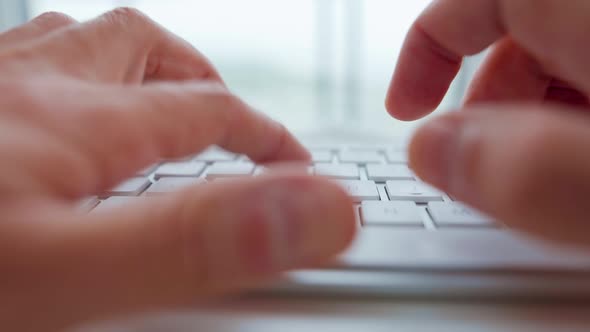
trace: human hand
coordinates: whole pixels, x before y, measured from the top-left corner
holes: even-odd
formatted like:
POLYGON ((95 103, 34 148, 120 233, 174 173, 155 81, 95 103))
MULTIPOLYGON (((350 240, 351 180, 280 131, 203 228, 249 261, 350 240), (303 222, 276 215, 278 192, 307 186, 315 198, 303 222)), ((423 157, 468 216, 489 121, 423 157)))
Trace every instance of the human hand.
POLYGON ((253 111, 226 89, 217 72, 199 52, 132 9, 119 9, 84 24, 60 14, 49 13, 0 36, 0 241, 0 320, 4 331, 51 331, 84 321, 187 305, 259 283, 289 269, 323 262, 345 248, 352 238, 355 229, 352 203, 342 189, 326 180, 297 175, 272 175, 226 183, 214 183, 107 212, 86 214, 75 210, 77 199, 104 191, 161 158, 177 158, 196 153, 213 143, 259 162, 307 160, 310 156, 282 126, 253 111))
POLYGON ((587 113, 590 88, 590 48, 587 44, 587 32, 590 27, 590 2, 583 0, 436 0, 417 20, 409 33, 387 96, 387 108, 392 115, 403 120, 413 120, 428 114, 439 104, 459 69, 463 56, 475 54, 490 46, 494 47, 469 88, 463 112, 450 113, 431 121, 417 131, 410 147, 411 166, 420 177, 465 202, 503 221, 510 227, 562 243, 590 248, 590 205, 587 201, 590 190, 590 121, 587 113))

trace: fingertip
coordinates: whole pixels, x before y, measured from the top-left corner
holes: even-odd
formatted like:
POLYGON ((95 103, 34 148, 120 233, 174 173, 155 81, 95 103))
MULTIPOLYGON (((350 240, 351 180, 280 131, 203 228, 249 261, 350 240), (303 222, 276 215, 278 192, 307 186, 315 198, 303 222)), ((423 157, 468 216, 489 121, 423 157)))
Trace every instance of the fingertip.
POLYGON ((423 180, 445 191, 451 191, 453 165, 457 152, 463 119, 463 114, 458 112, 454 112, 436 118, 430 121, 416 131, 409 146, 410 167, 423 180))
MULTIPOLYGON (((278 137, 277 142, 274 146, 273 151, 269 154, 264 155, 262 158, 257 158, 256 161, 260 163, 266 163, 278 161, 283 162, 307 162, 311 161, 311 154, 295 137, 285 126, 273 120, 269 120, 275 128, 272 136, 270 137, 278 137)), ((272 144, 268 145, 272 147, 272 144)))
POLYGON ((431 113, 435 106, 429 105, 418 105, 409 98, 408 95, 400 94, 395 86, 393 81, 392 85, 387 95, 385 105, 387 111, 392 117, 400 121, 409 122, 417 120, 431 113))
POLYGON ((346 249, 351 243, 355 237, 357 229, 354 207, 354 203, 351 197, 341 185, 329 180, 320 178, 315 180, 318 186, 322 187, 324 199, 327 204, 325 208, 326 214, 323 218, 330 224, 325 229, 329 232, 325 235, 332 237, 334 241, 331 254, 335 255, 346 249))
POLYGON ((453 80, 460 70, 462 57, 446 50, 425 33, 419 26, 415 25, 410 31, 406 40, 392 79, 386 101, 386 107, 389 113, 397 119, 404 121, 412 121, 424 117, 436 109, 445 96, 453 80))
POLYGON ((273 176, 279 181, 278 185, 290 188, 297 203, 305 207, 297 217, 301 232, 301 244, 304 245, 302 258, 304 264, 307 257, 314 261, 330 258, 347 248, 354 238, 357 228, 353 200, 342 186, 332 180, 300 174, 277 174, 273 176))

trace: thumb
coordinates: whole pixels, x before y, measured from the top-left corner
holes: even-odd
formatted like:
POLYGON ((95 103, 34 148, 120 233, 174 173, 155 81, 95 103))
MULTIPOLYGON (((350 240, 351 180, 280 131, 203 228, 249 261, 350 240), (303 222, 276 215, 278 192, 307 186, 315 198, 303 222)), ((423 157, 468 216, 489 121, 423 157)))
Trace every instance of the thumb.
POLYGON ((552 240, 590 248, 590 239, 587 235, 590 230, 587 220, 590 215, 590 206, 586 201, 590 191, 590 119, 583 115, 563 109, 557 110, 539 110, 539 106, 515 106, 502 109, 482 109, 448 114, 432 121, 417 131, 410 148, 411 166, 420 177, 462 201, 473 206, 505 223, 510 227, 552 240))
MULTIPOLYGON (((62 318, 64 322, 94 320, 140 312, 184 306, 242 288, 255 286, 287 270, 324 262, 339 253, 351 242, 355 228, 352 202, 339 186, 323 179, 294 175, 270 175, 272 176, 203 185, 164 197, 139 199, 137 203, 113 210, 97 211, 87 216, 82 223, 76 219, 77 224, 49 244, 37 246, 38 255, 43 255, 44 267, 51 267, 52 282, 44 280, 44 285, 48 285, 45 297, 54 304, 45 303, 46 307, 15 308, 15 312, 35 312, 47 314, 48 322, 62 318), (55 291, 58 297, 50 296, 55 291)), ((38 295, 28 303, 36 306, 44 305, 38 295)), ((42 278, 47 271, 40 267, 37 274, 42 278)))

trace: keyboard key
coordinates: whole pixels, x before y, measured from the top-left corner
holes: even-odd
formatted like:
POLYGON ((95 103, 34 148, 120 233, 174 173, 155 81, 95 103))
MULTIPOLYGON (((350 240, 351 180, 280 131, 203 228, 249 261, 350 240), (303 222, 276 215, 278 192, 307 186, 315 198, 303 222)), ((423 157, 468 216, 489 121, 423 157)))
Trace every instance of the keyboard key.
POLYGON ((312 156, 312 161, 315 163, 330 163, 332 160, 332 152, 327 150, 311 150, 310 152, 312 156))
POLYGON ((210 180, 221 178, 229 178, 250 176, 253 174, 255 167, 252 163, 216 163, 210 167, 207 172, 207 179, 210 180))
POLYGON ((77 210, 81 212, 89 212, 97 206, 100 202, 100 200, 96 197, 90 197, 85 199, 84 199, 77 203, 76 206, 77 210))
POLYGON ((405 165, 367 165, 367 172, 369 180, 380 182, 384 182, 390 180, 414 180, 414 176, 410 169, 405 165))
POLYGON ((103 212, 116 208, 122 207, 128 204, 133 202, 137 202, 139 199, 136 197, 111 197, 107 199, 102 201, 101 201, 99 205, 93 210, 92 209, 92 213, 99 212, 103 212))
POLYGON ((387 181, 387 191, 391 200, 394 201, 412 201, 418 203, 427 203, 433 201, 443 201, 443 194, 437 190, 424 183, 413 181, 387 181))
POLYGON ((152 165, 150 166, 145 168, 139 171, 136 175, 139 177, 148 177, 157 169, 159 165, 152 165))
POLYGON ((428 210, 434 221, 437 226, 443 227, 447 226, 452 227, 464 227, 493 226, 493 221, 489 218, 474 210, 461 204, 457 203, 433 202, 428 203, 428 210))
POLYGON ((136 177, 129 179, 119 185, 111 190, 106 192, 104 196, 139 196, 144 190, 148 188, 151 183, 148 178, 140 177, 136 177))
POLYGON ((211 147, 206 150, 200 154, 194 159, 195 161, 210 162, 223 162, 234 161, 237 157, 237 155, 226 151, 217 147, 211 147))
POLYGON ((387 151, 386 152, 386 157, 388 162, 394 164, 407 164, 408 162, 408 157, 406 152, 405 151, 393 150, 389 150, 387 151))
POLYGON ((186 162, 169 162, 162 165, 156 170, 155 174, 155 178, 158 179, 164 177, 198 177, 202 173, 206 166, 206 164, 202 162, 195 162, 190 161, 186 162))
POLYGON ((363 151, 378 152, 383 151, 387 149, 388 148, 382 145, 369 144, 371 145, 365 144, 353 144, 355 145, 351 145, 347 146, 346 150, 351 151, 363 151))
POLYGON ((330 151, 335 152, 339 150, 342 146, 339 144, 328 144, 308 143, 310 144, 304 143, 305 147, 311 151, 330 151))
POLYGON ((338 182, 349 194, 355 202, 358 202, 374 200, 379 200, 380 196, 375 182, 371 181, 347 180, 342 180, 338 182))
POLYGON ((367 226, 377 225, 392 226, 416 226, 423 227, 424 225, 418 207, 412 202, 383 202, 363 202, 361 208, 361 217, 364 225, 367 226))
POLYGON ((360 179, 359 170, 358 166, 353 164, 317 164, 315 167, 315 173, 316 175, 328 177, 336 179, 351 180, 355 180, 360 179))
POLYGON ((166 194, 176 192, 186 187, 205 183, 205 180, 196 178, 184 177, 166 177, 160 179, 150 186, 144 194, 146 196, 154 196, 166 194))
POLYGON ((373 151, 344 151, 340 153, 340 161, 343 163, 369 164, 380 163, 383 161, 382 155, 377 152, 373 151))

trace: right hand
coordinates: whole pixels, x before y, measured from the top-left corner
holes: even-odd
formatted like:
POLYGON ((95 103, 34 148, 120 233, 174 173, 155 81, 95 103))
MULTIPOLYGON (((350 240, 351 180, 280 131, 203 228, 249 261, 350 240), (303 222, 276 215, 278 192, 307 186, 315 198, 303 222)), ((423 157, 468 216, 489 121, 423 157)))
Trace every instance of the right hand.
POLYGON ((456 112, 434 119, 418 130, 411 145, 411 165, 420 177, 461 200, 504 222, 512 228, 565 244, 590 248, 590 140, 590 115, 587 111, 590 92, 590 52, 588 32, 590 28, 590 0, 436 0, 417 20, 408 35, 387 99, 388 110, 395 118, 411 121, 426 115, 438 106, 459 69, 463 56, 475 54, 494 44, 493 49, 472 83, 462 112, 456 112))
POLYGON ((343 250, 352 239, 355 228, 352 201, 340 187, 324 179, 282 174, 192 187, 166 197, 141 199, 134 205, 88 214, 76 210, 77 199, 102 192, 161 158, 179 158, 197 153, 213 143, 258 162, 307 161, 310 155, 283 126, 254 111, 226 89, 217 72, 200 53, 135 10, 121 8, 84 24, 51 12, 0 36, 0 323, 5 331, 52 331, 85 321, 187 305, 258 285, 286 270, 322 263, 343 250))

